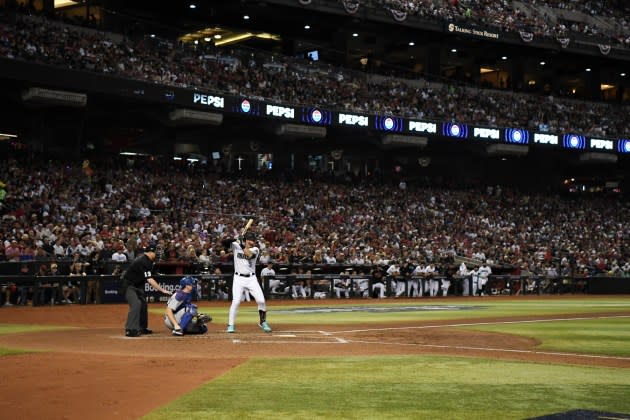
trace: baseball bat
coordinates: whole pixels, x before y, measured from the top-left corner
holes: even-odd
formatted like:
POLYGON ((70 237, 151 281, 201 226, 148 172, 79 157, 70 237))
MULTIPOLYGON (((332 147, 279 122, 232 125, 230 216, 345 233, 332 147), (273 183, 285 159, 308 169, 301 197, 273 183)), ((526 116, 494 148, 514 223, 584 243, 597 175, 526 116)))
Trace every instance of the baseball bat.
POLYGON ((251 217, 247 222, 247 223, 241 232, 241 236, 242 236, 246 233, 253 223, 253 219, 251 217))

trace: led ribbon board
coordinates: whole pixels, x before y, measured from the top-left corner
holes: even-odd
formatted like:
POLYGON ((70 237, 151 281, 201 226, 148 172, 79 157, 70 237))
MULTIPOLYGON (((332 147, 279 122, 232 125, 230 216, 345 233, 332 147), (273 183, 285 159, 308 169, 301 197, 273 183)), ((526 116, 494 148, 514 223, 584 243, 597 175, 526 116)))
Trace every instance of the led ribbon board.
POLYGON ((507 143, 518 144, 529 144, 529 133, 527 130, 510 128, 506 128, 504 131, 504 138, 507 143))
POLYGON ((586 145, 586 141, 585 137, 581 135, 571 134, 565 134, 563 137, 563 147, 570 149, 585 149, 586 145))
POLYGON ((468 127, 466 124, 450 123, 444 123, 442 127, 442 134, 445 136, 455 138, 468 138, 468 127))
POLYGON ((403 123, 403 119, 398 117, 384 116, 380 116, 376 115, 374 123, 375 128, 382 131, 395 132, 402 132, 404 124, 403 123))
POLYGON ((328 111, 318 108, 301 108, 301 121, 305 123, 311 124, 324 125, 331 125, 332 121, 332 113, 328 111))

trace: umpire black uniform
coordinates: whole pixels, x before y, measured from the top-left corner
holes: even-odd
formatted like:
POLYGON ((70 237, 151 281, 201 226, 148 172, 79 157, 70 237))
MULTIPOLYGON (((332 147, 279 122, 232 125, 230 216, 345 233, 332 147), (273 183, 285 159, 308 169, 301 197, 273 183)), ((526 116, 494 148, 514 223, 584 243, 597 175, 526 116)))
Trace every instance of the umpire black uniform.
POLYGON ((154 288, 167 295, 172 293, 165 290, 152 278, 152 271, 156 255, 154 245, 150 245, 144 248, 144 253, 133 260, 131 264, 122 276, 122 291, 129 305, 129 311, 125 326, 125 335, 128 337, 137 337, 143 334, 151 334, 152 330, 148 329, 148 310, 146 297, 144 289, 145 282, 150 283, 154 288))

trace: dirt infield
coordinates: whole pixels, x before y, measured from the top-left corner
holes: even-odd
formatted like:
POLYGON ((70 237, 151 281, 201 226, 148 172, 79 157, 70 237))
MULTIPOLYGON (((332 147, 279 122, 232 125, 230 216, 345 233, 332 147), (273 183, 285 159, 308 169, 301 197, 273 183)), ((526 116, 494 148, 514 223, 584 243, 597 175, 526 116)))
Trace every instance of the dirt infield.
MULTIPOLYGON (((515 360, 593 365, 630 368, 630 358, 603 357, 538 351, 536 340, 509 335, 458 330, 452 321, 360 325, 308 326, 274 324, 274 333, 265 335, 256 325, 239 325, 238 334, 229 335, 224 332, 224 325, 211 324, 208 335, 179 338, 169 336, 158 315, 150 314, 150 324, 156 334, 136 338, 124 338, 122 328, 128 305, 107 305, 85 306, 73 305, 61 307, 5 308, 0 309, 0 323, 13 323, 72 326, 76 328, 60 331, 0 335, 0 347, 31 349, 43 351, 3 358, 0 386, 0 408, 3 418, 40 418, 81 419, 87 416, 93 419, 126 419, 137 418, 199 386, 253 357, 373 355, 396 354, 430 354, 476 356, 515 360)), ((227 304, 214 304, 212 311, 227 311, 227 304)), ((625 312, 591 315, 598 316, 630 315, 625 312)), ((509 320, 525 320, 533 318, 520 317, 509 320)), ((483 317, 485 323, 493 321, 483 317)))

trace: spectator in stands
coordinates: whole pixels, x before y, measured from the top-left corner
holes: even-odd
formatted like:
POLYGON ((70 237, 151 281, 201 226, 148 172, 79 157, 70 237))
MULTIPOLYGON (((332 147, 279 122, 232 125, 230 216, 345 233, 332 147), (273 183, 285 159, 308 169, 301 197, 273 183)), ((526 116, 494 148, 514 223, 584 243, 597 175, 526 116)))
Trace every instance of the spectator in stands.
POLYGON ((124 252, 124 248, 122 244, 115 251, 112 255, 111 260, 117 263, 126 263, 127 261, 127 256, 124 252))

